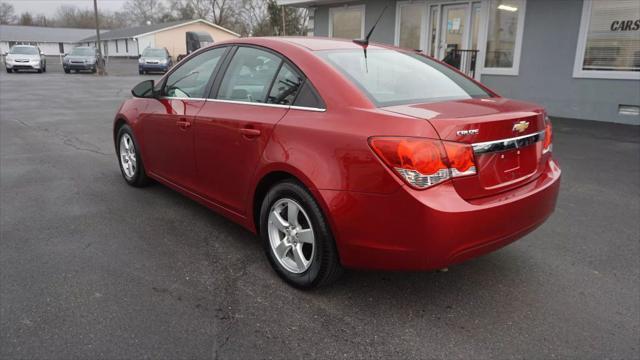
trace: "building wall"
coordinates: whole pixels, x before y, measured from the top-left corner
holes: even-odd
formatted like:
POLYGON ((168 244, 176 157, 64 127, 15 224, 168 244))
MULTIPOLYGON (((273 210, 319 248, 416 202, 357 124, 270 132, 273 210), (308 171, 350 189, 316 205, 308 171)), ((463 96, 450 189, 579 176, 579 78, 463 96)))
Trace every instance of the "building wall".
POLYGON ((138 50, 140 54, 147 48, 150 47, 155 47, 155 34, 150 34, 152 35, 142 36, 138 38, 137 39, 138 50))
MULTIPOLYGON (((188 31, 200 31, 209 33, 215 42, 237 38, 236 36, 203 23, 197 23, 191 24, 159 32, 154 34, 154 39, 155 47, 166 47, 171 55, 175 60, 178 55, 182 54, 186 54, 186 40, 185 33, 188 31)), ((145 48, 141 47, 141 51, 145 48)))
POLYGON ((132 39, 127 39, 128 45, 128 52, 125 43, 125 39, 118 39, 116 40, 110 40, 106 41, 107 46, 106 50, 106 54, 110 57, 136 57, 138 54, 138 50, 136 42, 132 39), (117 41, 117 47, 115 46, 117 41))
POLYGON ((522 51, 518 76, 504 76, 482 75, 481 81, 504 96, 536 102, 544 105, 552 116, 615 122, 640 125, 640 117, 618 115, 618 104, 640 105, 640 80, 593 79, 573 78, 573 72, 582 8, 582 0, 527 0, 527 6, 522 51))
MULTIPOLYGON (((552 116, 622 123, 640 125, 640 117, 618 115, 618 105, 640 105, 640 80, 595 79, 573 78, 573 69, 577 47, 583 0, 527 0, 527 5, 521 57, 518 76, 494 75, 481 75, 482 82, 503 96, 540 103, 547 108, 552 116)), ((392 1, 372 37, 374 41, 393 44, 395 36, 395 14, 396 2, 392 1)), ((345 6, 345 2, 339 4, 318 6, 314 15, 314 36, 328 36, 329 8, 345 6)), ((385 1, 373 0, 348 2, 349 5, 365 4, 365 30, 369 30, 384 7, 385 1)))
MULTIPOLYGON (((60 55, 59 48, 59 43, 38 43, 36 44, 40 49, 42 51, 47 55, 60 55)), ((0 54, 4 54, 10 50, 9 42, 5 41, 0 41, 0 54)), ((71 43, 63 43, 64 50, 63 54, 68 52, 76 46, 71 43)))

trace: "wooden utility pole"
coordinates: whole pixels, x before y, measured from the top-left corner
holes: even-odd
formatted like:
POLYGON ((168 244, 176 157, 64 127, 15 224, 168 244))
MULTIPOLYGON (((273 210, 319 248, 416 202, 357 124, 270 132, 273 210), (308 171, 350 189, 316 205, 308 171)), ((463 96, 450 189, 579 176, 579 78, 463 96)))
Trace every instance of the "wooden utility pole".
POLYGON ((97 71, 97 75, 106 75, 104 64, 104 60, 102 55, 101 44, 100 34, 99 21, 98 13, 97 0, 93 0, 94 5, 94 9, 96 28, 97 49, 98 57, 96 61, 97 71))
POLYGON ((281 9, 282 11, 282 35, 285 36, 286 36, 286 9, 284 5, 283 4, 281 9))

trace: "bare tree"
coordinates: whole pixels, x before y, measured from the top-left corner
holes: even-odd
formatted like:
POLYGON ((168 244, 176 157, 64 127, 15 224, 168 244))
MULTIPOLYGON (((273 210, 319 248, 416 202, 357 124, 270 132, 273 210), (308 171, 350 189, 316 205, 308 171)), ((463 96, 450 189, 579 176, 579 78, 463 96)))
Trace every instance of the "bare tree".
POLYGON ((14 6, 11 4, 3 2, 0 2, 0 24, 11 24, 15 22, 16 20, 14 6))
POLYGON ((133 23, 141 24, 141 25, 145 24, 156 23, 160 18, 161 20, 163 14, 166 13, 166 9, 162 0, 128 0, 124 5, 125 12, 128 13, 131 18, 133 23))

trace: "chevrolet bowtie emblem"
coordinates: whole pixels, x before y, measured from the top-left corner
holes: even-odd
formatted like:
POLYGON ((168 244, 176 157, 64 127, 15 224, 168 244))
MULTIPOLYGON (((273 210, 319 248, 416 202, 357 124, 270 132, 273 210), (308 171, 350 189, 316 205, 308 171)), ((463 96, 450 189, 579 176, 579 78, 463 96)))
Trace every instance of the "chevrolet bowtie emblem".
POLYGON ((527 121, 521 121, 514 124, 512 130, 515 132, 523 133, 529 126, 529 122, 527 121))

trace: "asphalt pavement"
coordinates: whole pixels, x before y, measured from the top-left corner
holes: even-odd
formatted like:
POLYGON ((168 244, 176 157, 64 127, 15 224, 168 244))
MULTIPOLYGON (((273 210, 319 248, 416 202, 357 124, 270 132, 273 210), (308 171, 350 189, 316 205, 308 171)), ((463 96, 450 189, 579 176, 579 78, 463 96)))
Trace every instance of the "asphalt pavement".
POLYGON ((349 271, 334 286, 304 293, 285 285, 272 271, 256 238, 239 226, 159 184, 141 190, 127 186, 120 176, 112 139, 112 122, 115 111, 132 87, 143 78, 135 75, 135 61, 110 69, 110 77, 62 73, 51 66, 47 74, 0 74, 0 359, 89 359, 327 358, 462 359, 518 358, 537 359, 638 359, 640 344, 640 127, 555 118, 554 152, 563 170, 562 188, 556 212, 540 229, 504 249, 454 267, 443 273, 402 273, 349 271))

